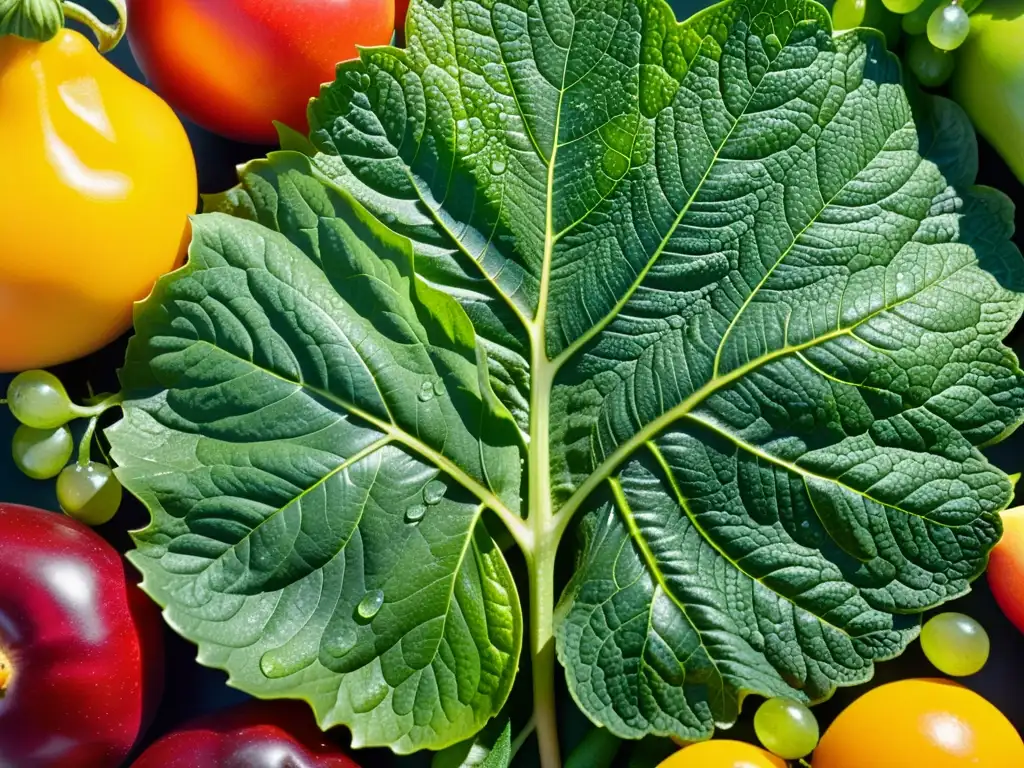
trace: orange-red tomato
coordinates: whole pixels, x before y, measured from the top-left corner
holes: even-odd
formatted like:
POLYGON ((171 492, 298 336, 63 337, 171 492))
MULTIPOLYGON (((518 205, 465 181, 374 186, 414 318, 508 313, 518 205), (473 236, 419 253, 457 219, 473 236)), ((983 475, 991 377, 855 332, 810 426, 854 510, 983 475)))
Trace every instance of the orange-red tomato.
POLYGON ((1004 511, 1002 518, 1004 529, 1003 536, 990 555, 987 577, 992 592, 1003 613, 1024 633, 1024 506, 1004 511))
POLYGON ((8 35, 0 36, 0 164, 5 182, 0 189, 0 371, 8 372, 58 364, 89 354, 115 339, 130 327, 133 302, 146 298, 158 276, 173 269, 184 256, 190 233, 188 216, 195 211, 197 199, 196 167, 188 138, 176 115, 158 96, 115 68, 83 35, 65 29, 45 44, 8 35))
POLYGON ((686 747, 662 762, 658 768, 786 768, 786 763, 782 759, 748 743, 730 740, 711 740, 686 747))
POLYGON ((1019 768, 1024 765, 1024 744, 1012 724, 988 701, 966 688, 944 680, 914 679, 890 683, 869 691, 844 710, 827 730, 813 756, 813 768, 987 768, 1019 768))
POLYGON ((299 130, 305 130, 307 101, 318 94, 320 84, 333 80, 337 63, 357 56, 357 45, 368 46, 388 44, 394 31, 394 0, 129 0, 129 39, 133 53, 152 86, 174 106, 196 122, 219 134, 244 141, 276 143, 276 133, 271 121, 279 121, 299 130))

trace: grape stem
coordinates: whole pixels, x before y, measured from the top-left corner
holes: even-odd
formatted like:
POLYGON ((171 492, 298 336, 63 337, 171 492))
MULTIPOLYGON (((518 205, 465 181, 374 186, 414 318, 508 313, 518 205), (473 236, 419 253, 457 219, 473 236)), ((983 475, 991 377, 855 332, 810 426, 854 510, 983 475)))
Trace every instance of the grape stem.
POLYGON ((112 407, 119 406, 123 401, 123 393, 119 393, 100 396, 99 400, 95 398, 90 398, 89 405, 82 406, 75 404, 71 405, 72 410, 76 417, 81 418, 91 418, 100 416, 112 407))
POLYGON ((99 416, 93 416, 89 421, 88 425, 84 433, 79 447, 78 464, 83 467, 87 466, 91 461, 91 446, 99 416))
POLYGON ((99 418, 109 409, 121 404, 123 400, 123 393, 117 393, 105 397, 91 406, 80 406, 72 404, 72 408, 77 415, 84 418, 89 418, 89 422, 84 433, 79 447, 78 464, 86 467, 91 461, 91 446, 99 418))

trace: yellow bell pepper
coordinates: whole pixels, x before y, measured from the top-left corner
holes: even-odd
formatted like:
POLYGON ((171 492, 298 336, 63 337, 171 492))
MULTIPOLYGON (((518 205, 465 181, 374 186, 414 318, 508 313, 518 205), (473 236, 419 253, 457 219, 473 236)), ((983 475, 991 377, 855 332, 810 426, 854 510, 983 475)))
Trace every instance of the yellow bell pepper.
MULTIPOLYGON (((104 346, 130 327, 133 302, 146 297, 157 277, 181 263, 190 235, 188 216, 196 210, 197 190, 195 162, 185 130, 171 109, 156 95, 111 65, 83 35, 59 28, 45 43, 11 34, 0 35, 0 166, 4 180, 0 188, 0 373, 45 366, 78 358, 104 346)), ((123 25, 113 36, 106 27, 95 30, 106 48, 123 32, 123 25)))

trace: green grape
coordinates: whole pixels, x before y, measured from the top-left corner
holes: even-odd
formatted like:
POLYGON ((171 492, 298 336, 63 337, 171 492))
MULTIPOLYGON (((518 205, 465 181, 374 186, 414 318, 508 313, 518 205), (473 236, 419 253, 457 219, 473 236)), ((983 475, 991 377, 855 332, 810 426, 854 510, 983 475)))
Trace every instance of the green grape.
POLYGON ((930 42, 937 48, 947 51, 952 51, 960 47, 966 39, 970 30, 970 19, 966 12, 958 3, 954 3, 937 8, 929 18, 927 26, 927 35, 930 42))
POLYGON ((923 4, 924 0, 881 0, 887 9, 895 13, 902 15, 907 14, 915 10, 923 4))
POLYGON ((938 87, 947 81, 955 68, 955 59, 954 54, 934 48, 925 36, 916 36, 911 39, 906 55, 906 59, 908 67, 922 85, 928 87, 938 87))
POLYGON ((57 476, 70 459, 74 446, 73 438, 69 428, 65 425, 52 429, 41 430, 22 424, 15 431, 12 442, 12 455, 16 466, 28 477, 39 480, 47 479, 57 476))
POLYGON ((934 616, 923 627, 920 638, 923 651, 931 663, 940 671, 948 675, 960 677, 975 674, 984 666, 989 656, 990 642, 987 633, 979 623, 970 617, 960 613, 948 612, 934 616))
POLYGON ((925 0, 915 10, 903 16, 901 22, 903 31, 910 35, 923 35, 926 33, 928 21, 930 17, 935 10, 944 0, 925 0))
POLYGON ((793 700, 781 698, 772 698, 762 703, 755 714, 754 721, 755 732, 766 749, 785 760, 796 760, 808 754, 816 747, 819 740, 819 727, 815 716, 805 705, 793 700))
POLYGON ((88 525, 100 525, 109 521, 118 510, 122 497, 122 486, 107 465, 95 462, 84 464, 76 463, 65 468, 60 474, 57 481, 57 495, 61 508, 71 517, 88 525))
POLYGON ((837 32, 862 26, 866 15, 867 0, 836 0, 832 8, 833 26, 837 32))
POLYGON ((10 383, 7 394, 8 405, 15 418, 25 425, 39 429, 51 429, 64 425, 76 416, 75 410, 61 382, 54 375, 42 370, 31 370, 19 374, 10 383))

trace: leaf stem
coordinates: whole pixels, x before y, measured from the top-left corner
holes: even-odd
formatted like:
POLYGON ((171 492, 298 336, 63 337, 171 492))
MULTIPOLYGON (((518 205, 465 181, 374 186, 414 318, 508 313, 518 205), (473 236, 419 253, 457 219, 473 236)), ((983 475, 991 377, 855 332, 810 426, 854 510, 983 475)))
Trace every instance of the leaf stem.
POLYGON ((541 768, 561 768, 554 685, 556 669, 554 627, 555 560, 562 532, 555 527, 552 506, 550 475, 550 396, 557 368, 546 358, 542 325, 533 337, 531 361, 530 447, 528 464, 529 498, 529 526, 532 532, 532 547, 524 549, 530 574, 529 606, 535 714, 541 768))
POLYGON ((542 547, 530 564, 530 576, 531 650, 534 696, 534 714, 542 768, 561 768, 561 760, 558 733, 554 683, 556 671, 554 628, 554 554, 557 547, 542 547))

